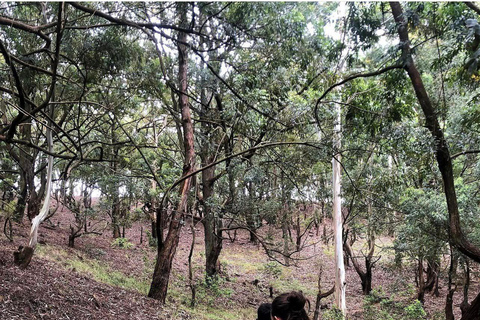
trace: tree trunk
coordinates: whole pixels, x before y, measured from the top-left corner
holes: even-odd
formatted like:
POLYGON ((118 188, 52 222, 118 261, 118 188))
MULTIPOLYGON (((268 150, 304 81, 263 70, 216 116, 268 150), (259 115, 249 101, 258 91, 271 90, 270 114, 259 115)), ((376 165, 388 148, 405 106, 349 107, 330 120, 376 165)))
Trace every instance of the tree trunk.
POLYGON ((285 212, 284 211, 284 216, 282 219, 282 228, 283 248, 284 262, 286 266, 290 266, 289 250, 290 252, 289 244, 290 240, 288 232, 288 221, 287 223, 288 208, 284 208, 285 212))
MULTIPOLYGON (((206 269, 207 283, 213 278, 216 277, 218 271, 217 266, 218 258, 221 252, 222 247, 221 220, 212 210, 208 202, 213 194, 215 167, 208 168, 202 172, 203 198, 202 203, 203 203, 205 243, 206 269)), ((202 163, 203 166, 208 164, 215 159, 209 157, 205 163, 202 163)))
MULTIPOLYGON (((53 166, 53 156, 49 155, 48 158, 47 177, 46 196, 42 207, 39 213, 32 219, 32 223, 29 242, 26 247, 20 246, 18 250, 14 252, 14 263, 22 269, 26 268, 31 261, 37 242, 39 225, 47 216, 49 212, 50 202, 50 198, 52 186, 53 166)), ((49 152, 53 151, 52 133, 50 127, 47 127, 47 143, 49 152)), ((62 13, 63 4, 59 10, 62 13)))
MULTIPOLYGON (((113 183, 113 187, 111 197, 112 202, 111 207, 112 233, 113 238, 119 238, 121 235, 119 222, 120 214, 120 207, 119 184, 116 178, 118 175, 118 157, 119 151, 116 143, 117 141, 115 130, 115 122, 112 118, 111 131, 111 136, 113 148, 113 160, 115 160, 111 162, 111 170, 114 177, 113 183)), ((115 115, 112 116, 115 117, 115 115)))
POLYGON ((450 244, 450 263, 448 283, 448 289, 446 297, 445 308, 445 320, 454 320, 453 305, 453 296, 455 292, 456 286, 452 288, 452 284, 456 277, 456 273, 458 262, 458 256, 454 251, 452 246, 450 244))
MULTIPOLYGON (((179 240, 184 215, 191 183, 191 178, 186 178, 181 182, 179 192, 180 196, 180 200, 177 206, 177 210, 173 211, 170 223, 169 230, 163 245, 158 247, 156 263, 153 278, 148 296, 153 298, 159 300, 161 304, 165 304, 173 259, 175 255, 179 240)), ((188 64, 187 47, 187 33, 179 31, 178 35, 179 77, 179 105, 181 109, 183 136, 185 154, 182 178, 194 171, 195 165, 194 137, 193 128, 187 94, 187 68, 188 64)), ((181 25, 187 24, 187 13, 188 3, 177 3, 177 10, 180 16, 181 25)), ((160 235, 160 220, 157 216, 157 234, 160 235)), ((161 203, 160 207, 166 204, 161 203)))
POLYGON ((302 236, 301 231, 300 218, 301 217, 297 216, 296 223, 296 250, 298 253, 301 249, 301 244, 302 236))
POLYGON ((369 257, 365 257, 365 261, 366 271, 364 275, 361 279, 362 287, 362 291, 364 295, 369 295, 372 289, 372 267, 371 258, 369 257))
POLYGON ((418 289, 417 298, 423 305, 424 301, 425 289, 425 284, 423 268, 423 259, 419 257, 418 263, 417 266, 418 285, 418 289))
POLYGON ((361 281, 361 285, 363 294, 366 295, 370 294, 372 287, 372 270, 373 265, 372 261, 373 253, 372 249, 367 256, 365 256, 365 271, 363 271, 361 267, 357 257, 355 257, 351 246, 348 242, 344 242, 344 248, 347 256, 349 256, 351 260, 355 270, 359 276, 361 281))
POLYGON ((193 273, 193 269, 192 258, 194 251, 195 242, 196 234, 195 229, 194 220, 192 219, 190 227, 192 234, 192 239, 191 246, 188 258, 189 274, 189 286, 191 290, 192 295, 190 307, 193 308, 195 307, 196 299, 196 286, 194 282, 193 273))
POLYGON ((465 260, 464 269, 464 273, 463 294, 463 299, 460 305, 460 308, 462 312, 462 315, 467 312, 470 307, 470 305, 468 301, 469 290, 470 284, 470 272, 469 261, 465 260))
POLYGON ((461 320, 480 320, 480 292, 468 307, 463 311, 462 309, 462 315, 461 320))
POLYGON ((329 291, 325 292, 322 293, 321 286, 321 281, 323 269, 322 266, 320 269, 318 281, 318 290, 316 298, 315 308, 314 313, 313 320, 317 320, 320 318, 321 300, 333 294, 335 290, 335 289, 334 285, 329 291))
MULTIPOLYGON (((341 186, 341 168, 340 164, 341 158, 338 152, 332 160, 333 176, 333 212, 334 234, 335 256, 335 264, 336 268, 335 275, 335 304, 345 317, 346 311, 346 307, 345 296, 346 290, 345 271, 343 257, 343 219, 341 209, 341 200, 340 196, 341 186)), ((336 123, 334 129, 335 134, 334 141, 335 150, 339 151, 341 147, 341 112, 340 105, 336 103, 336 114, 337 112, 336 123)))
MULTIPOLYGON (((202 171, 202 197, 200 202, 203 208, 203 218, 205 245, 205 259, 206 281, 208 285, 216 277, 219 270, 217 269, 218 259, 222 249, 223 244, 222 233, 222 221, 218 211, 214 212, 211 207, 210 202, 214 193, 214 185, 217 178, 215 173, 216 165, 202 171)), ((206 79, 203 75, 200 80, 202 89, 201 94, 202 109, 201 116, 206 120, 212 119, 213 121, 203 121, 201 124, 201 130, 203 137, 200 147, 201 151, 200 156, 202 163, 202 167, 210 165, 216 160, 219 149, 221 139, 218 138, 219 125, 214 125, 215 119, 221 118, 222 100, 219 94, 215 95, 215 104, 209 103, 206 79)), ((212 55, 209 60, 215 61, 218 58, 212 55)), ((202 68, 206 69, 205 64, 202 68)))
POLYGON ((433 294, 437 297, 439 296, 438 287, 439 272, 440 267, 439 262, 434 259, 428 259, 427 262, 427 277, 425 285, 425 290, 429 292, 433 292, 433 294))
POLYGON ((26 208, 27 190, 26 181, 23 173, 23 171, 20 167, 20 174, 19 193, 17 197, 17 201, 13 215, 13 216, 14 221, 21 222, 24 217, 25 210, 26 208))

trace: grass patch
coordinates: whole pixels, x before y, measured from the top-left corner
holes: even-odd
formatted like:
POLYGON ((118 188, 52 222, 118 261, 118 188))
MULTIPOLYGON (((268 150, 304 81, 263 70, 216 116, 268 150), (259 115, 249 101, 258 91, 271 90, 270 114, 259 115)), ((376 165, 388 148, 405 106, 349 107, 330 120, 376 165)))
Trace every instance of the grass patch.
POLYGON ((240 308, 236 310, 229 309, 229 310, 224 309, 206 308, 196 308, 194 309, 187 309, 186 311, 191 314, 193 319, 200 320, 227 320, 250 319, 256 319, 257 314, 255 308, 240 308))
POLYGON ((46 245, 44 246, 39 246, 36 251, 38 255, 43 258, 56 263, 67 269, 73 268, 78 272, 82 274, 88 274, 96 281, 130 290, 138 291, 142 294, 146 295, 148 292, 150 284, 148 279, 139 279, 135 277, 130 277, 121 272, 112 270, 110 267, 103 263, 81 256, 73 254, 53 246, 46 245))
POLYGON ((258 252, 237 253, 229 252, 228 250, 224 250, 220 259, 221 263, 226 265, 233 273, 237 273, 247 275, 257 274, 263 267, 263 262, 253 262, 261 259, 256 259, 259 255, 258 252))

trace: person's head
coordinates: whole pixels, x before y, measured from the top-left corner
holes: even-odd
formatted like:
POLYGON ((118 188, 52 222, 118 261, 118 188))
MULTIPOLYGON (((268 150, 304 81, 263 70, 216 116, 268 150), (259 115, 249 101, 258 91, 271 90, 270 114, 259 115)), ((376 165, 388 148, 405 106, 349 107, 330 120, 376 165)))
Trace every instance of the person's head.
POLYGON ((310 320, 304 308, 305 304, 307 300, 301 292, 293 291, 289 293, 284 293, 275 298, 272 303, 272 308, 271 315, 273 320, 310 320))
POLYGON ((258 316, 257 319, 258 320, 271 320, 271 303, 264 303, 260 305, 257 311, 258 316))

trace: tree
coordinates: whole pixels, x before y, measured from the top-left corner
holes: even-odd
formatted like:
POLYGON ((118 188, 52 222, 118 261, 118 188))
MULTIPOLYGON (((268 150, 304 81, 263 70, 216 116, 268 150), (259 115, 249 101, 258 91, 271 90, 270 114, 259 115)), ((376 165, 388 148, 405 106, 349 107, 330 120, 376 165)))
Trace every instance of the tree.
MULTIPOLYGON (((191 179, 190 177, 183 180, 179 189, 179 196, 180 198, 172 215, 168 233, 163 244, 158 246, 158 253, 152 282, 148 296, 159 300, 162 304, 165 303, 170 273, 174 256, 177 248, 187 203, 188 193, 191 186, 191 179)), ((180 31, 178 35, 178 79, 179 105, 181 112, 184 148, 184 163, 182 176, 187 176, 195 170, 195 160, 194 137, 193 127, 187 93, 188 83, 188 75, 187 70, 188 59, 187 36, 186 32, 180 31)), ((184 3, 177 3, 177 13, 179 17, 180 25, 184 27, 188 24, 187 16, 188 8, 188 4, 184 3)), ((160 220, 157 216, 157 234, 160 234, 160 220)))

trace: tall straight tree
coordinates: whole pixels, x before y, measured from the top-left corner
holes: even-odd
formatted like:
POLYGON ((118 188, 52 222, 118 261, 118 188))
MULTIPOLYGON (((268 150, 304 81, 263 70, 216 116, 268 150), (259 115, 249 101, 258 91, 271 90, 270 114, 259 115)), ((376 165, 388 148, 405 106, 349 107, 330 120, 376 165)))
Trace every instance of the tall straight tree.
MULTIPOLYGON (((168 233, 163 244, 158 246, 158 253, 152 281, 148 296, 157 299, 163 304, 165 303, 170 275, 173 261, 179 241, 182 225, 183 217, 186 209, 188 194, 191 184, 191 177, 182 180, 179 190, 179 200, 172 214, 168 233)), ((179 30, 177 43, 178 53, 178 96, 181 113, 184 149, 184 161, 182 177, 186 176, 193 172, 195 168, 194 134, 187 92, 188 86, 188 60, 187 33, 179 30)), ((179 17, 181 27, 188 27, 187 15, 189 3, 177 3, 177 13, 179 17)), ((160 235, 161 218, 157 217, 156 223, 157 235, 160 235)))
POLYGON ((341 156, 339 152, 341 147, 341 108, 339 103, 335 103, 336 119, 334 130, 334 148, 337 152, 337 154, 333 156, 332 163, 333 178, 332 182, 333 190, 333 212, 334 234, 335 258, 335 291, 334 295, 335 303, 345 317, 346 312, 345 291, 346 287, 344 262, 343 257, 343 221, 341 205, 341 198, 340 194, 341 190, 341 156))

